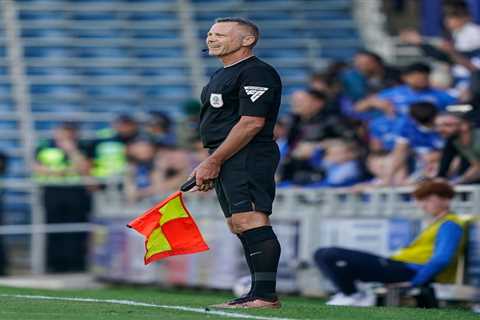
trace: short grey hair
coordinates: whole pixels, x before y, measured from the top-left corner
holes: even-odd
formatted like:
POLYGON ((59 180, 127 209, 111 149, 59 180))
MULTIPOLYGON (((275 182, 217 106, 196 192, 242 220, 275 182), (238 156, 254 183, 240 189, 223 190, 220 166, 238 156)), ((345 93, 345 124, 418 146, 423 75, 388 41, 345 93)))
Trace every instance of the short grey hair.
POLYGON ((214 23, 230 22, 234 22, 239 24, 240 25, 248 28, 253 36, 255 37, 255 42, 251 45, 252 49, 256 44, 257 43, 260 36, 260 34, 259 29, 257 25, 251 21, 247 19, 239 17, 226 17, 222 18, 217 18, 214 23))

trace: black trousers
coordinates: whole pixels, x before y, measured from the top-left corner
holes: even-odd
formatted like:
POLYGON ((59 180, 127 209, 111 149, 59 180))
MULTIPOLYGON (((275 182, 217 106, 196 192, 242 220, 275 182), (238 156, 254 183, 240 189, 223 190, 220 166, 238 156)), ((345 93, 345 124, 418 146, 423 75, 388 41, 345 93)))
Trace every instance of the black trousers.
POLYGON ((330 279, 337 288, 344 294, 349 295, 357 292, 355 281, 390 283, 410 281, 415 276, 416 272, 407 266, 407 264, 379 256, 358 251, 332 247, 318 249, 315 253, 314 258, 317 265, 325 276, 330 279))
MULTIPOLYGON (((46 222, 50 224, 59 223, 77 223, 88 222, 91 209, 91 195, 84 187, 78 186, 70 186, 66 187, 45 187, 43 195, 44 206, 46 213, 46 222)), ((47 236, 47 272, 63 272, 82 271, 86 270, 88 249, 88 234, 85 232, 72 232, 68 233, 49 233, 47 236)))

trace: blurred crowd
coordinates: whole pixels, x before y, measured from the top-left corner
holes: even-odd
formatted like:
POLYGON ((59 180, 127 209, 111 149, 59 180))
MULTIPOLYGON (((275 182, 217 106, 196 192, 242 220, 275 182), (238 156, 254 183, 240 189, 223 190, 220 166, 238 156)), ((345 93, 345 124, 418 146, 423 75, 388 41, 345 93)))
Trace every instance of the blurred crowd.
POLYGON ((444 39, 424 39, 416 30, 403 30, 399 38, 406 44, 417 46, 423 54, 423 60, 403 66, 394 66, 386 64, 380 55, 364 50, 358 51, 351 63, 339 62, 332 63, 325 71, 313 74, 310 79, 308 88, 292 93, 289 113, 281 118, 276 129, 277 139, 282 151, 282 163, 278 178, 280 185, 300 185, 310 187, 349 187, 359 191, 378 186, 396 186, 413 184, 426 178, 442 177, 454 184, 470 184, 480 182, 480 72, 480 26, 473 23, 466 4, 462 1, 444 2, 444 23, 447 33, 444 39))
POLYGON ((160 112, 151 113, 142 121, 127 114, 121 114, 113 122, 111 127, 97 131, 95 139, 81 140, 79 134, 79 129, 75 123, 69 122, 62 123, 54 130, 53 139, 41 141, 37 149, 34 171, 36 180, 48 186, 69 186, 87 183, 89 191, 94 191, 102 187, 102 180, 121 180, 127 200, 132 203, 151 197, 165 194, 176 189, 187 178, 195 166, 199 164, 207 155, 196 132, 196 116, 201 106, 195 101, 189 101, 183 106, 188 115, 179 123, 174 124, 167 114, 160 112), (193 107, 196 115, 189 114, 193 107), (96 178, 90 180, 84 177, 96 178))

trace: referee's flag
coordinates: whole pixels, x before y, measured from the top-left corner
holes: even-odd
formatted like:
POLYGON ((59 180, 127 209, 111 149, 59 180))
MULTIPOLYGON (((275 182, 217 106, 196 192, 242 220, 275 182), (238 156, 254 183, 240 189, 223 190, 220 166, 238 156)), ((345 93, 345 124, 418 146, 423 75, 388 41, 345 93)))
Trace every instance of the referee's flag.
POLYGON ((145 264, 170 256, 182 254, 189 254, 204 251, 209 249, 203 238, 190 213, 183 203, 182 192, 176 192, 163 201, 130 222, 127 226, 134 229, 146 237, 145 244, 146 252, 144 260, 145 264))

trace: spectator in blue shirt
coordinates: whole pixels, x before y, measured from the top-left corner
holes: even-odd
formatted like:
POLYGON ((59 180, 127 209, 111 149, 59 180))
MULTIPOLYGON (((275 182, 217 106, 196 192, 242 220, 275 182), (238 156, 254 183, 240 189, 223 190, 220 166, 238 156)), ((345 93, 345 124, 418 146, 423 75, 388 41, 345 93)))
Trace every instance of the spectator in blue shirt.
POLYGON ((403 122, 400 118, 393 116, 382 115, 374 119, 368 123, 369 141, 369 150, 374 152, 379 151, 387 151, 389 152, 393 150, 395 143, 396 135, 399 125, 403 122))
POLYGON ((396 69, 386 66, 382 58, 377 54, 373 52, 365 50, 361 50, 355 54, 354 60, 354 64, 353 68, 348 69, 341 74, 341 81, 343 89, 343 94, 351 100, 355 102, 368 96, 368 95, 376 93, 386 88, 392 87, 400 83, 400 77, 399 73, 396 69))
POLYGON ((443 140, 434 129, 434 122, 437 112, 437 107, 433 104, 429 102, 417 102, 410 106, 409 116, 404 117, 399 125, 397 135, 395 142, 395 146, 392 152, 392 163, 389 174, 389 180, 392 184, 395 173, 400 170, 408 167, 407 161, 410 154, 414 157, 414 172, 423 171, 423 154, 436 150, 440 150, 443 146, 443 140))
POLYGON ((356 112, 366 112, 378 110, 388 115, 394 114, 401 115, 407 115, 409 111, 409 107, 412 103, 421 102, 429 102, 435 104, 440 111, 445 110, 447 105, 455 103, 457 99, 446 92, 441 90, 432 88, 429 77, 431 70, 429 66, 423 63, 415 63, 406 67, 403 72, 402 77, 405 84, 381 91, 376 95, 359 101, 355 106, 356 112))
POLYGON ((313 187, 319 186, 332 187, 342 187, 351 186, 359 182, 362 178, 362 170, 359 163, 359 154, 358 149, 355 143, 339 139, 334 139, 324 143, 324 150, 321 149, 323 157, 312 157, 311 162, 313 166, 318 168, 323 174, 323 179, 320 181, 307 185, 313 187))
POLYGON ((359 101, 379 92, 384 89, 393 87, 401 83, 400 73, 397 69, 387 66, 381 57, 375 53, 365 50, 361 50, 354 56, 353 67, 342 71, 338 78, 342 88, 341 97, 338 101, 340 105, 342 113, 352 119, 367 121, 379 115, 381 111, 375 110, 368 112, 357 112, 354 105, 359 101))

